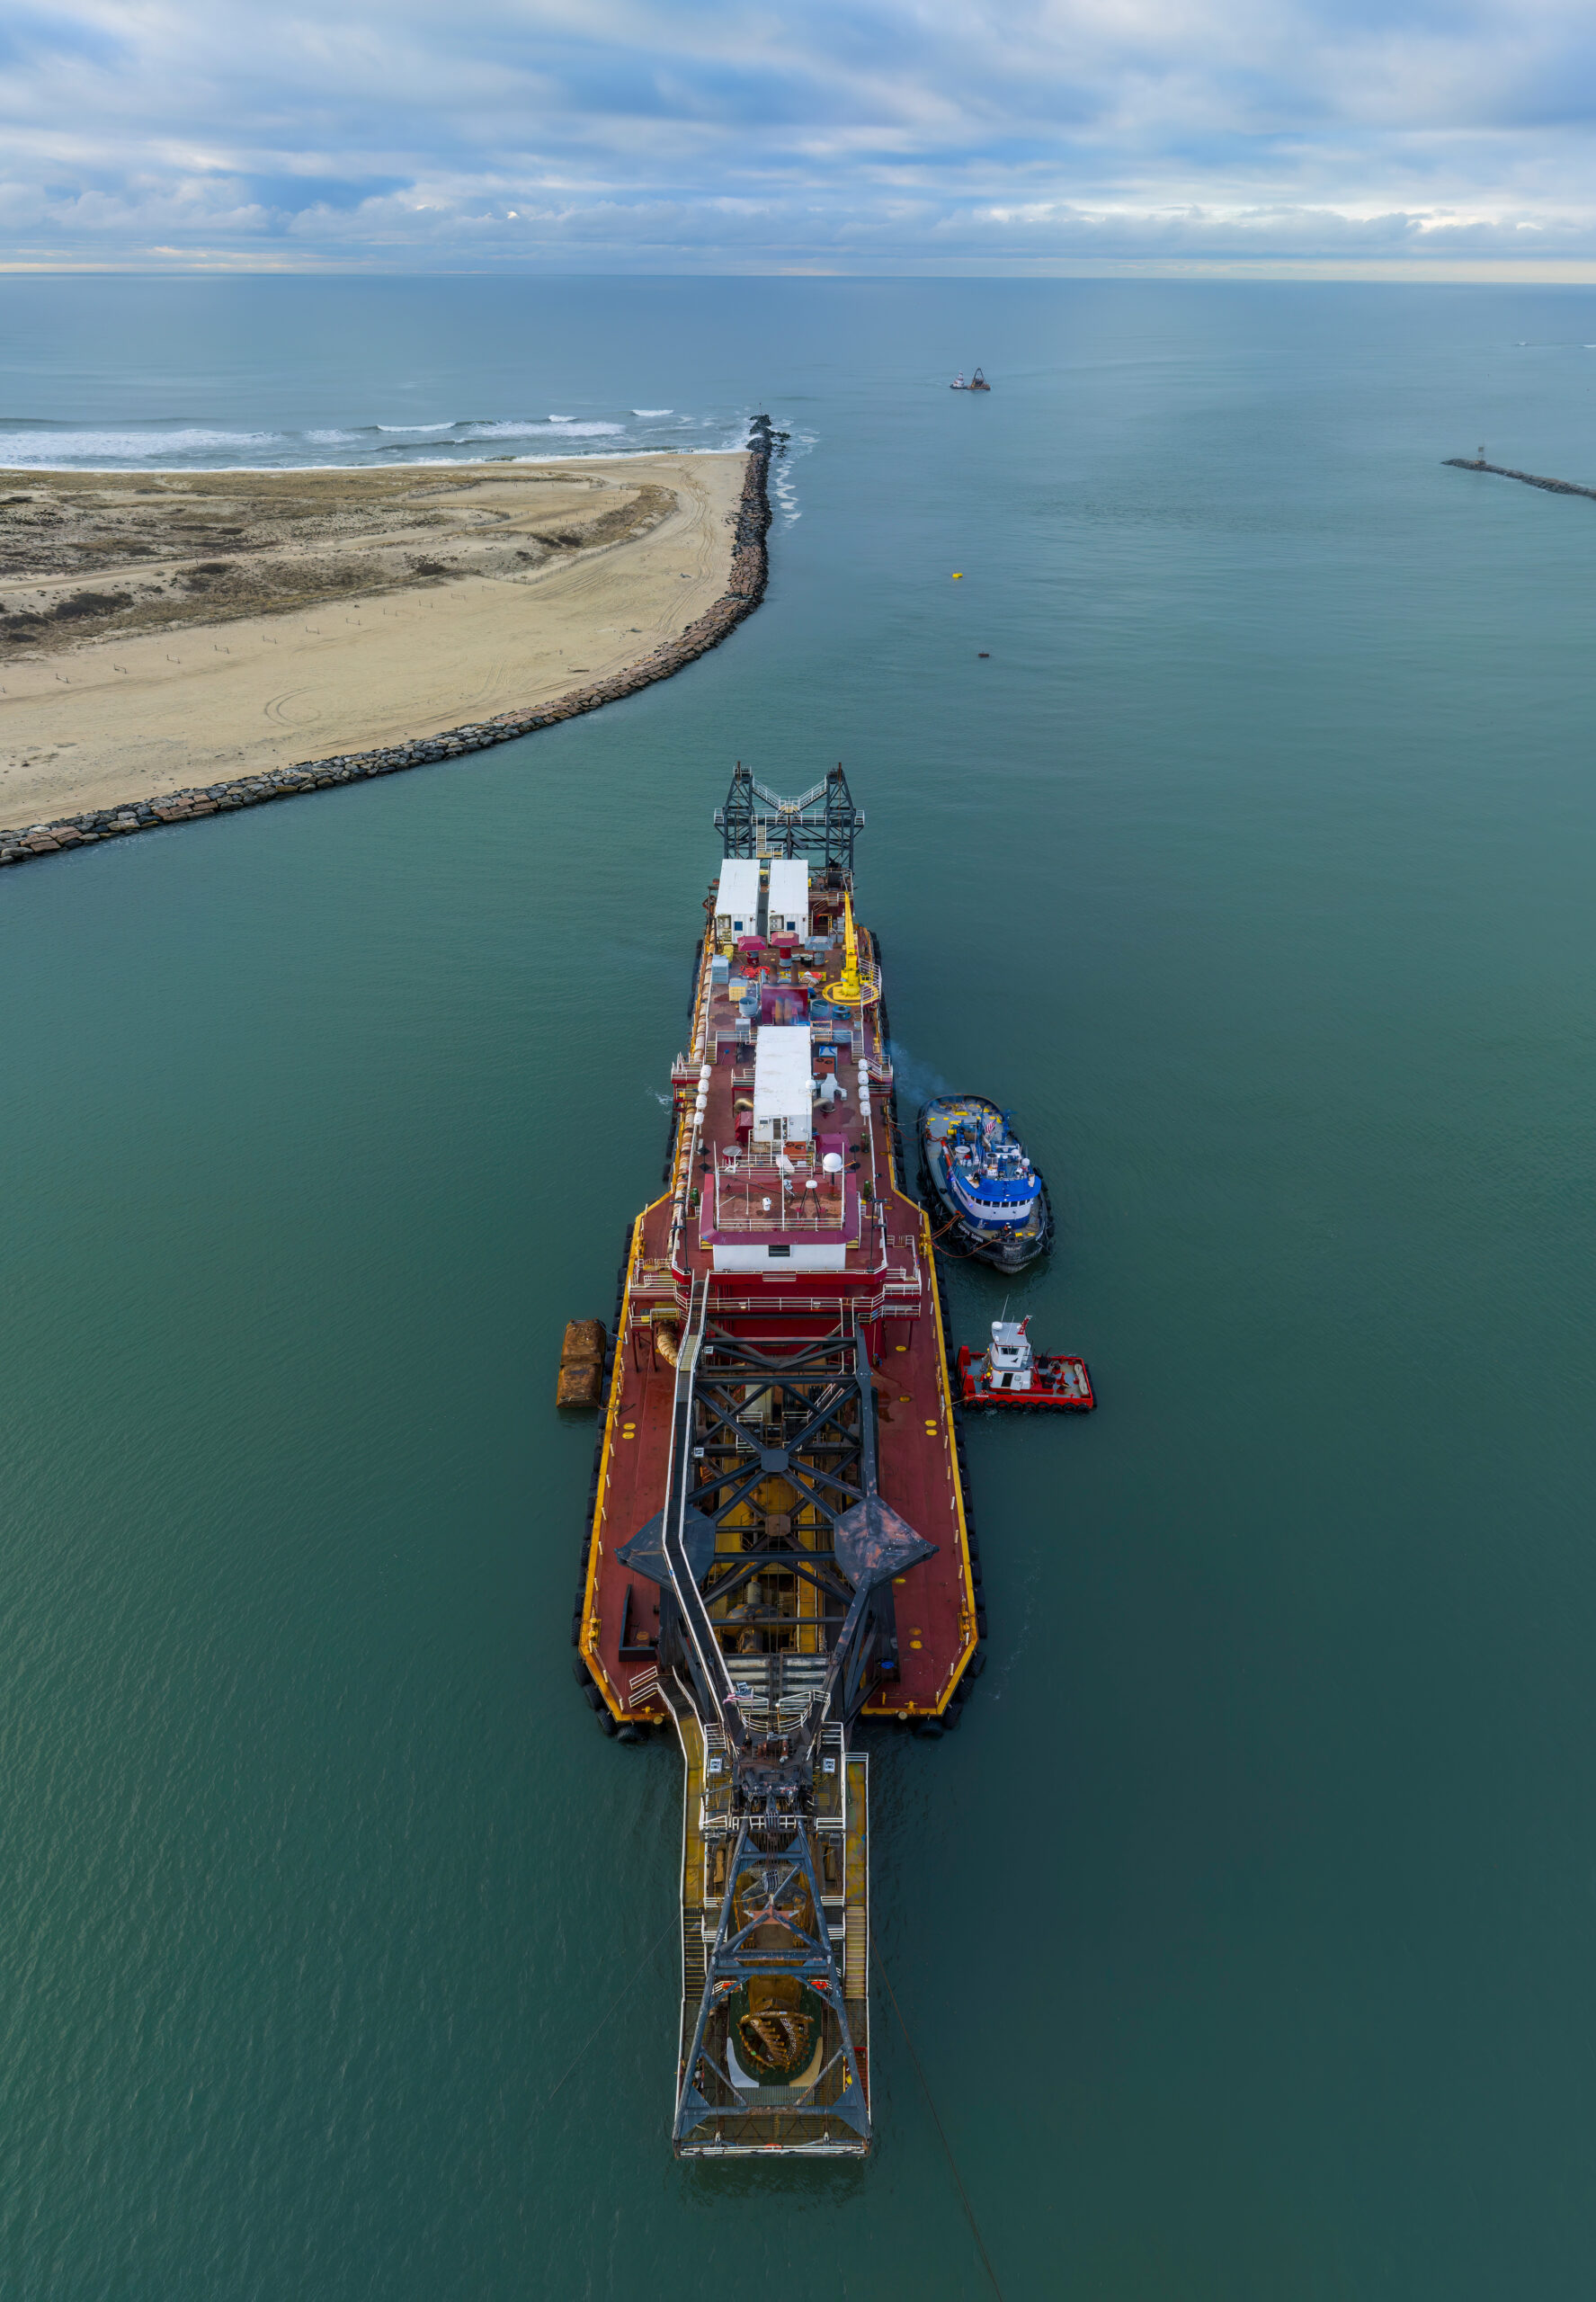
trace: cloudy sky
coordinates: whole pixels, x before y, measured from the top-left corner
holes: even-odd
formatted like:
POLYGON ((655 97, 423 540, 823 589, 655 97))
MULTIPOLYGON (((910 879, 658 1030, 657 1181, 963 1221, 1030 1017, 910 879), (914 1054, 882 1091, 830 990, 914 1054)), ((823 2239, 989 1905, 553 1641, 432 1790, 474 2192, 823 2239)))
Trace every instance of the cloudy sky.
POLYGON ((1565 0, 810 0, 800 8, 708 0, 332 0, 311 10, 299 0, 22 0, 0 13, 0 264, 602 271, 1052 272, 1126 268, 1458 269, 1596 278, 1596 192, 1590 119, 1596 93, 1596 11, 1565 0))

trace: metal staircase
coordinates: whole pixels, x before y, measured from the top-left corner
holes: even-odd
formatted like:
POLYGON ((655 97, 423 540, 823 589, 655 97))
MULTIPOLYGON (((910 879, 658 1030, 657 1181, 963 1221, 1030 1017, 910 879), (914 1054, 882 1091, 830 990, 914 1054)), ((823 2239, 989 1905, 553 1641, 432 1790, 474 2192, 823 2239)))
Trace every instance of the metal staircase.
POLYGON ((794 1730, 825 1687, 829 1663, 825 1655, 781 1652, 769 1655, 737 1655, 728 1658, 728 1668, 743 1720, 751 1732, 768 1734, 794 1730))

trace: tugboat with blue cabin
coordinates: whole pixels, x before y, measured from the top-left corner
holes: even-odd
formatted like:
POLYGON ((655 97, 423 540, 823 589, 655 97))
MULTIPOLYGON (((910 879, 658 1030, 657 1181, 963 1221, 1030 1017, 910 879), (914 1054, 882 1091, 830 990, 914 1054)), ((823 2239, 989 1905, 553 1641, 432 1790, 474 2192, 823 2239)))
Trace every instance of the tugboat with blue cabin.
POLYGON ((921 1111, 919 1128, 923 1189, 937 1211, 939 1232, 956 1249, 1012 1274, 1025 1268, 1050 1249, 1055 1224, 1046 1182, 1010 1127, 1008 1115, 983 1097, 958 1095, 936 1099, 921 1111))

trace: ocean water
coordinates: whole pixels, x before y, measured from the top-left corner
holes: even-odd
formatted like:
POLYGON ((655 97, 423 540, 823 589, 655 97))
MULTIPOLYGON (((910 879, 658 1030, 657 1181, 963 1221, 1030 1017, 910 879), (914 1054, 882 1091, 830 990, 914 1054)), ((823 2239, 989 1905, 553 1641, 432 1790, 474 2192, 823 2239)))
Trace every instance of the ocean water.
MULTIPOLYGON (((11 460, 231 463, 725 443, 761 405, 788 431, 768 602, 724 648, 645 696, 487 756, 0 874, 6 1085, 0 1129, 0 1820, 7 1907, 0 1996, 0 2281, 16 2297, 418 2302, 794 2294, 948 2302, 991 2292, 937 2122, 1008 2302, 1468 2302, 1584 2297, 1596 2249, 1596 1604, 1593 1256, 1596 790, 1591 741, 1596 506, 1442 468, 1457 453, 1596 482, 1596 297, 1581 290, 1110 283, 65 281, 0 280, 0 449, 11 460), (670 2157, 679 1775, 673 1752, 605 1744, 571 1686, 566 1628, 592 1438, 550 1407, 562 1322, 610 1307, 624 1221, 655 1185, 715 807, 737 756, 788 790, 843 758, 864 807, 861 905, 884 940, 905 1092, 957 1084, 1010 1104, 1053 1185, 1060 1249, 1012 1292, 1048 1343, 1088 1356, 1102 1406, 1065 1427, 970 1426, 992 1659, 956 1738, 881 1744, 875 1760, 875 1928, 936 2117, 884 1992, 875 2005, 878 2155, 866 2168, 679 2167, 670 2157), (947 392, 979 360, 990 397, 947 392)), ((954 1323, 970 1339, 1002 1307, 1002 1280, 952 1271, 954 1323)))

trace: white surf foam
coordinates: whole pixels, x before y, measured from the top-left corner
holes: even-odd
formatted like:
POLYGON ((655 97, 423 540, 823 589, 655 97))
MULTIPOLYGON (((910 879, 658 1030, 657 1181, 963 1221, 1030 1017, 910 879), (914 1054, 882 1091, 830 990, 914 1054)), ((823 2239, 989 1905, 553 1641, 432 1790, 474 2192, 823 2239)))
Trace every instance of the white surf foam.
POLYGON ((624 425, 599 421, 580 423, 571 419, 545 421, 511 421, 474 424, 464 429, 462 437, 470 441, 548 436, 551 435, 562 437, 618 435, 624 432, 624 425))
POLYGON ((0 431, 0 463, 44 468, 76 460, 100 463, 209 452, 227 448, 257 448, 279 444, 286 435, 275 433, 227 433, 191 428, 156 433, 30 429, 22 432, 0 431))

